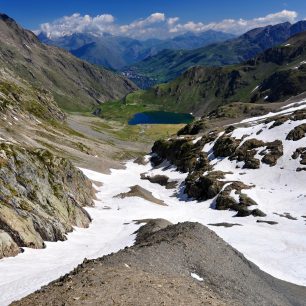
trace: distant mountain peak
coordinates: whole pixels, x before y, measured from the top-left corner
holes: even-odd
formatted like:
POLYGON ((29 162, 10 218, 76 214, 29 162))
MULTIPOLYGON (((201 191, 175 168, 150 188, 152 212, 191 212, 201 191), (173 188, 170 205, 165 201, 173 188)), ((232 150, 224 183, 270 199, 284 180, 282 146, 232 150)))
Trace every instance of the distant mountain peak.
POLYGON ((41 41, 47 44, 53 45, 64 48, 80 58, 95 64, 103 66, 112 69, 120 70, 124 67, 143 60, 156 54, 165 49, 171 50, 194 49, 216 42, 224 41, 233 38, 235 35, 212 30, 199 33, 189 32, 170 39, 163 40, 159 39, 137 40, 132 38, 121 36, 117 36, 104 32, 100 36, 82 33, 74 33, 71 35, 51 38, 45 33, 40 33, 38 36, 41 41))
POLYGON ((174 79, 193 66, 221 66, 237 64, 250 59, 268 49, 282 44, 292 36, 301 32, 306 31, 306 19, 293 24, 288 22, 256 28, 245 33, 238 37, 231 39, 204 46, 195 50, 186 50, 181 54, 177 51, 173 51, 170 55, 160 52, 149 59, 151 60, 142 61, 126 68, 133 72, 135 77, 139 76, 155 79, 157 83, 162 83, 170 81, 174 79))

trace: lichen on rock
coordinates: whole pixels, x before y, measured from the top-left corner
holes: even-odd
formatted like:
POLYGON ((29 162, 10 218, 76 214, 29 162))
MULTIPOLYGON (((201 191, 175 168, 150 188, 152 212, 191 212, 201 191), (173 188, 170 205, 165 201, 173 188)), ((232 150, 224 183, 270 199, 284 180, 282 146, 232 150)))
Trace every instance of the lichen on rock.
POLYGON ((94 191, 91 183, 80 170, 74 167, 70 161, 53 155, 49 151, 41 149, 26 149, 14 144, 0 143, 1 158, 0 167, 0 232, 0 245, 6 245, 5 251, 0 252, 0 257, 12 255, 16 255, 16 246, 21 247, 44 248, 44 241, 52 241, 65 240, 67 233, 72 231, 74 226, 87 227, 92 219, 83 207, 93 205, 94 191))

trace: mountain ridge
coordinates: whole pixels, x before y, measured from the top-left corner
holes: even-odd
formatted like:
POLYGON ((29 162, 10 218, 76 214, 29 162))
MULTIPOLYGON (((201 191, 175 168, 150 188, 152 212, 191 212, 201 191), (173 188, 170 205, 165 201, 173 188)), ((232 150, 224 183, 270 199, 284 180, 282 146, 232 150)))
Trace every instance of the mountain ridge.
POLYGON ((135 245, 108 256, 92 260, 86 260, 71 272, 18 302, 14 302, 12 306, 40 304, 47 302, 51 304, 63 302, 74 305, 87 304, 103 304, 116 303, 126 305, 127 301, 134 305, 159 305, 171 300, 170 305, 211 305, 215 306, 232 305, 280 305, 284 306, 295 305, 302 305, 305 294, 304 287, 297 286, 274 278, 262 271, 219 237, 212 231, 201 224, 188 222, 174 224, 162 219, 140 220, 145 224, 137 232, 135 245), (159 287, 157 295, 155 289, 159 287))
POLYGON ((206 67, 204 66, 194 67, 188 70, 182 75, 173 81, 159 85, 145 91, 139 91, 126 97, 127 103, 144 103, 149 100, 150 103, 159 105, 165 109, 175 109, 182 112, 193 112, 198 115, 202 115, 206 113, 217 109, 218 106, 234 102, 255 103, 265 103, 270 102, 283 101, 288 98, 299 94, 305 91, 306 35, 305 31, 294 36, 281 45, 267 50, 246 62, 236 65, 220 67, 206 67))
POLYGON ((209 30, 202 33, 196 34, 191 32, 168 39, 163 40, 159 39, 150 39, 143 41, 131 38, 109 35, 103 35, 99 37, 88 34, 80 33, 75 33, 71 35, 50 39, 42 32, 37 36, 41 41, 47 44, 62 47, 78 57, 94 64, 100 65, 112 69, 119 70, 124 67, 140 61, 159 52, 164 49, 193 49, 204 46, 213 42, 223 41, 235 37, 234 35, 218 31, 209 30))
POLYGON ((0 60, 1 66, 12 74, 25 80, 35 87, 44 88, 48 90, 53 95, 54 99, 60 107, 70 110, 90 110, 95 106, 108 100, 119 99, 137 88, 133 83, 121 76, 101 68, 99 68, 78 59, 66 51, 53 46, 43 45, 33 33, 22 28, 11 18, 4 14, 0 15, 0 39, 1 43, 0 50, 0 60))
POLYGON ((163 51, 156 55, 136 64, 126 68, 126 70, 133 74, 156 79, 157 83, 164 83, 177 77, 189 68, 193 66, 220 66, 236 64, 250 59, 260 53, 270 48, 283 43, 292 36, 298 33, 306 30, 306 21, 300 21, 294 24, 287 22, 280 24, 253 29, 238 37, 224 42, 214 44, 198 49, 190 51, 163 51))

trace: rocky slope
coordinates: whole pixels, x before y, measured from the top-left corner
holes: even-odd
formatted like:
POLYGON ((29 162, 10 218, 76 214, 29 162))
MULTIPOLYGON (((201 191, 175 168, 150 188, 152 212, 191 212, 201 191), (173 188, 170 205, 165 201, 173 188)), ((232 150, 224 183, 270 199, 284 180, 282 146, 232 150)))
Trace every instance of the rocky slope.
MULTIPOLYGON (((64 134, 68 129, 64 123, 66 116, 59 107, 56 92, 61 88, 61 93, 73 99, 75 93, 68 93, 78 85, 80 97, 88 107, 91 102, 89 86, 85 94, 79 81, 80 75, 74 74, 72 83, 72 76, 68 66, 65 71, 65 63, 71 65, 85 76, 85 82, 96 77, 108 74, 79 61, 60 49, 49 48, 39 43, 34 34, 19 27, 12 19, 5 15, 0 15, 0 42, 0 110, 1 114, 0 137, 0 257, 13 256, 19 253, 22 247, 41 248, 45 246, 44 241, 52 241, 65 240, 68 232, 72 231, 74 226, 87 227, 92 219, 82 207, 93 205, 94 192, 91 183, 70 161, 52 154, 48 149, 53 147, 41 141, 47 132, 49 138, 57 125, 64 134), (65 82, 58 84, 54 78, 47 78, 45 73, 46 69, 56 71, 58 67, 54 62, 61 63, 65 82), (42 137, 38 140, 37 129, 42 137), (80 68, 89 70, 81 72, 80 68)), ((122 84, 126 81, 118 78, 122 84)), ((69 142, 67 135, 64 141, 69 142)), ((62 156, 64 151, 59 151, 62 156)))
POLYGON ((135 245, 119 252, 93 261, 85 261, 71 273, 54 282, 35 293, 11 305, 43 305, 47 304, 58 305, 66 304, 73 305, 95 304, 111 305, 115 304, 126 305, 232 305, 303 305, 306 295, 305 287, 296 286, 276 279, 261 271, 241 254, 226 243, 213 232, 198 223, 184 223, 173 225, 164 220, 142 220, 148 223, 138 231, 135 245))
POLYGON ((6 15, 0 14, 0 63, 2 70, 21 78, 30 83, 33 88, 42 88, 49 91, 58 105, 67 110, 89 110, 94 106, 105 101, 124 97, 128 93, 136 89, 136 87, 133 83, 126 79, 105 69, 99 68, 78 59, 66 51, 58 48, 42 44, 32 32, 23 29, 12 19, 6 15))
POLYGON ((94 192, 90 181, 77 169, 69 161, 62 158, 56 157, 46 150, 40 149, 29 149, 23 148, 19 145, 1 142, 0 147, 0 180, 1 184, 0 193, 0 257, 17 255, 21 247, 44 248, 44 241, 51 241, 66 240, 65 234, 73 230, 73 226, 87 227, 92 219, 82 207, 93 205, 94 192))
POLYGON ((199 115, 214 110, 220 105, 226 104, 232 102, 245 102, 258 103, 283 101, 290 97, 304 92, 306 87, 305 69, 306 57, 306 32, 305 32, 292 37, 282 45, 268 50, 248 61, 242 64, 232 66, 218 67, 195 67, 190 69, 177 79, 167 84, 162 84, 146 91, 141 91, 129 95, 127 100, 131 102, 144 103, 148 101, 153 104, 161 105, 164 109, 172 109, 183 112, 193 112, 199 115))
POLYGON ((30 115, 34 121, 34 117, 45 120, 53 120, 63 122, 66 116, 56 103, 53 96, 50 91, 40 88, 34 86, 11 71, 4 68, 0 68, 0 109, 1 113, 4 117, 2 118, 7 118, 7 116, 15 117, 24 114, 30 115))
POLYGON ((282 216, 298 220, 290 215, 303 213, 299 208, 303 201, 303 183, 305 179, 306 113, 306 101, 303 100, 285 107, 275 113, 244 120, 240 125, 236 125, 214 129, 205 128, 192 130, 195 123, 179 132, 180 136, 156 142, 152 150, 153 154, 152 159, 153 164, 158 165, 167 160, 176 166, 178 170, 188 174, 184 182, 184 192, 190 197, 200 201, 213 200, 212 207, 218 210, 231 210, 237 212, 236 217, 243 217, 252 215, 258 217, 265 217, 273 212, 274 207, 281 205, 285 209, 282 216), (286 208, 289 200, 290 208, 286 208), (290 190, 291 195, 285 194, 290 190), (191 132, 196 135, 190 137, 191 132))
POLYGON ((129 67, 129 71, 136 75, 148 77, 155 79, 157 83, 167 82, 177 77, 191 67, 200 65, 207 66, 220 66, 236 64, 250 59, 260 53, 268 49, 283 43, 292 36, 306 30, 306 21, 301 21, 292 25, 288 22, 271 26, 254 29, 234 39, 219 43, 212 44, 202 48, 190 51, 184 51, 166 50, 162 51, 156 55, 148 58, 143 61, 129 67))

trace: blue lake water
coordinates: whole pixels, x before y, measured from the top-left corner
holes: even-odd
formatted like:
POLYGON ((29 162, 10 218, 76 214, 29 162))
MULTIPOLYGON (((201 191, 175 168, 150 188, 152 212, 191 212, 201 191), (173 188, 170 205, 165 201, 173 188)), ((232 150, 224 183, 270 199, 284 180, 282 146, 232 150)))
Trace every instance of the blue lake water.
POLYGON ((128 123, 129 125, 148 124, 187 124, 193 121, 194 117, 191 114, 183 113, 166 112, 162 111, 150 111, 152 112, 148 112, 136 113, 133 117, 128 123))

